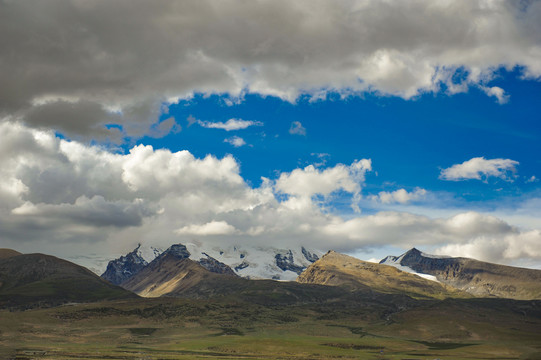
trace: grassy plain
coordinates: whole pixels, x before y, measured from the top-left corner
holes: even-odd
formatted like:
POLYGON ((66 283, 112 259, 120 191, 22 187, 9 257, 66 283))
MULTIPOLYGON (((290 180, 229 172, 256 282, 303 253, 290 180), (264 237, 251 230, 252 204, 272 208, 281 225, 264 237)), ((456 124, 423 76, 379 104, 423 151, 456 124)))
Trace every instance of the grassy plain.
POLYGON ((0 310, 0 359, 315 359, 541 359, 541 303, 500 300, 461 299, 422 302, 410 308, 390 312, 388 307, 358 302, 313 304, 261 305, 243 301, 224 301, 158 298, 113 301, 88 304, 75 304, 46 309, 19 311, 0 310))

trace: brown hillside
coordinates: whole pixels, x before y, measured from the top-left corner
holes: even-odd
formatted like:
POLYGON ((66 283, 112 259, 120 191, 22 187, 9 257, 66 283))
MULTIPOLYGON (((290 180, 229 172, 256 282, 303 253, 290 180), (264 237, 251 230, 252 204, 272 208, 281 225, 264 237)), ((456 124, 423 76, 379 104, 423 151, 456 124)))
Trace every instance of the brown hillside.
POLYGON ((382 265, 363 261, 334 251, 330 251, 304 271, 297 279, 298 282, 303 283, 339 286, 345 286, 355 290, 366 289, 384 293, 403 294, 417 298, 430 298, 469 297, 467 294, 442 284, 422 278, 416 275, 401 271, 391 266, 382 265))
POLYGON ((541 299, 541 270, 522 268, 490 263, 468 258, 438 257, 425 254, 414 248, 401 256, 400 264, 409 267, 417 272, 433 275, 441 282, 479 297, 498 297, 522 300, 541 299))
POLYGON ((88 302, 100 300, 135 297, 135 295, 119 287, 108 283, 86 268, 56 257, 42 254, 25 254, 6 258, 0 260, 0 306, 17 307, 50 306, 70 302, 88 302))
POLYGON ((180 258, 171 254, 167 254, 152 262, 136 275, 120 285, 124 288, 130 290, 143 297, 159 297, 163 295, 176 296, 198 285, 203 282, 210 281, 217 277, 220 281, 224 281, 230 278, 236 278, 236 276, 225 275, 212 273, 199 264, 187 258, 180 258))
POLYGON ((3 259, 15 256, 21 255, 23 254, 19 252, 11 249, 4 248, 0 248, 0 259, 3 259))

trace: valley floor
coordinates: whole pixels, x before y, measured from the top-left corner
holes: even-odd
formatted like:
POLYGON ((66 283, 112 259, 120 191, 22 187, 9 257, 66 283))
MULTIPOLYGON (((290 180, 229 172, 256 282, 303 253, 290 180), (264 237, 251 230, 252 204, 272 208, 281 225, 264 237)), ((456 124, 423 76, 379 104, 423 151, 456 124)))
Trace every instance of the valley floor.
POLYGON ((469 300, 431 301, 415 307, 391 313, 386 309, 361 304, 281 305, 259 305, 242 302, 205 301, 161 298, 69 305, 54 308, 19 311, 0 310, 0 358, 7 359, 315 359, 541 359, 541 303, 475 299, 469 300))

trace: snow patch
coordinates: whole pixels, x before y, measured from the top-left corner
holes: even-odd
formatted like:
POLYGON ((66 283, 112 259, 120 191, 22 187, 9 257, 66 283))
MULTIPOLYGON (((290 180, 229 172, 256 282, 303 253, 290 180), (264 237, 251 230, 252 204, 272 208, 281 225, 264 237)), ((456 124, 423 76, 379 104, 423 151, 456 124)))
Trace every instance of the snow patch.
POLYGON ((401 261, 404 256, 404 254, 398 257, 388 256, 381 262, 379 263, 382 264, 392 266, 402 271, 410 273, 431 281, 440 282, 435 276, 427 274, 421 273, 419 273, 407 266, 401 265, 401 261))

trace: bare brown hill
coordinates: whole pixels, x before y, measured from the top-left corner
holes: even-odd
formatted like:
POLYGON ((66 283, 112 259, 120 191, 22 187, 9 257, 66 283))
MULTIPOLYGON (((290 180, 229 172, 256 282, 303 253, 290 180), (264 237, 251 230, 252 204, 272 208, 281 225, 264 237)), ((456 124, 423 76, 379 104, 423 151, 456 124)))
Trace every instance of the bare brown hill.
POLYGON ((0 259, 3 259, 15 256, 21 255, 23 254, 19 252, 11 249, 4 248, 0 248, 0 259))
POLYGON ((114 299, 136 297, 133 293, 111 284, 101 279, 95 274, 86 268, 56 257, 42 254, 24 254, 0 259, 0 307, 17 307, 52 306, 70 302, 89 302, 108 299, 114 299))
POLYGON ((334 251, 330 251, 309 267, 297 278, 298 282, 306 284, 316 284, 348 287, 354 290, 370 289, 377 292, 393 294, 404 294, 416 298, 432 298, 441 299, 451 297, 470 297, 466 293, 437 282, 425 279, 413 274, 401 271, 393 267, 363 261, 334 251))

